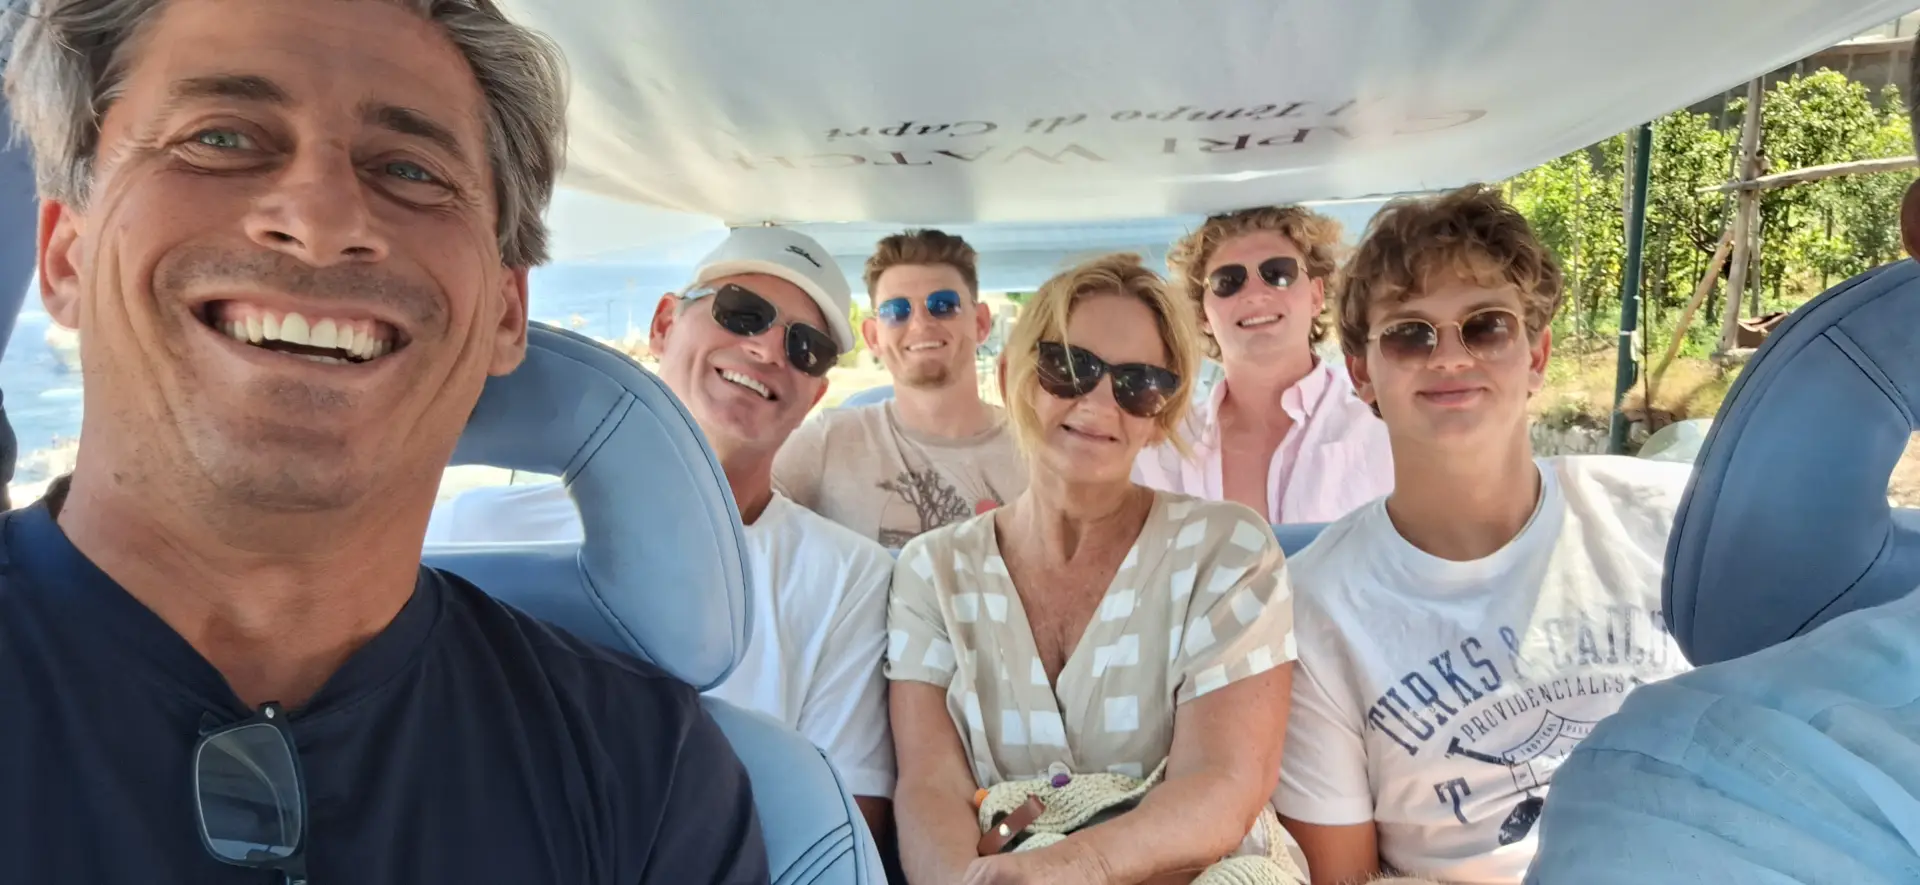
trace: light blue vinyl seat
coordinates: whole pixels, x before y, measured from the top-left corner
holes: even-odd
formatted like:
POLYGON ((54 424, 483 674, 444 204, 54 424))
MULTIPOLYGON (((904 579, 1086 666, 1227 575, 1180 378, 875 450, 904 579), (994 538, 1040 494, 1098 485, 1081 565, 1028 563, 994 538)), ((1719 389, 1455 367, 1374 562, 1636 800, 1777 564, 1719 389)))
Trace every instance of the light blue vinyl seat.
POLYGON ((892 399, 894 395, 894 387, 890 385, 885 385, 865 389, 855 392, 839 403, 837 408, 852 408, 874 404, 892 399))
POLYGON ((1704 665, 1739 657, 1795 637, 1843 614, 1893 601, 1920 586, 1920 512, 1890 506, 1887 495, 1890 474, 1920 424, 1920 265, 1905 259, 1843 283, 1802 307, 1776 329, 1733 386, 1698 455, 1693 476, 1678 511, 1666 558, 1664 601, 1668 625, 1691 662, 1704 665))
MULTIPOLYGON (((455 453, 453 464, 479 464, 560 476, 572 495, 584 529, 583 542, 429 545, 425 562, 459 574, 506 603, 590 641, 646 660, 703 691, 725 680, 746 648, 752 621, 743 530, 725 475, 692 418, 661 381, 629 358, 586 337, 534 323, 525 362, 514 374, 489 381, 455 453)), ((774 719, 709 698, 705 702, 748 770, 776 885, 879 885, 884 881, 877 851, 849 792, 819 749, 774 719)))
POLYGON ((1327 523, 1301 523, 1297 524, 1275 524, 1272 529, 1286 557, 1294 557, 1312 543, 1327 526, 1327 523))

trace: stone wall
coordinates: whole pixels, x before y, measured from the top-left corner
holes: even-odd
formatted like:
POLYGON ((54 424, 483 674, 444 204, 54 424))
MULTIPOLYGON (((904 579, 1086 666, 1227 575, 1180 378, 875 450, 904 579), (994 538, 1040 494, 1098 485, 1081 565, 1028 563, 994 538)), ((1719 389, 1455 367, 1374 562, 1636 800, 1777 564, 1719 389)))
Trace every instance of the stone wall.
POLYGON ((1603 429, 1590 429, 1579 427, 1555 428, 1536 423, 1529 427, 1533 451, 1537 457, 1574 454, 1602 454, 1606 452, 1609 440, 1608 432, 1603 429))

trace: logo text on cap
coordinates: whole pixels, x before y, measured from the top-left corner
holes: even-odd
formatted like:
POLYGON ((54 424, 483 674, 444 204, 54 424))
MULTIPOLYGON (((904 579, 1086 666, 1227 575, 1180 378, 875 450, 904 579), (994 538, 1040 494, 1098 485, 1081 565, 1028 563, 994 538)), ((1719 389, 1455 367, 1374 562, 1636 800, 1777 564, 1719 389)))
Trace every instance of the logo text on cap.
POLYGON ((798 255, 806 260, 817 268, 822 268, 822 264, 801 247, 796 245, 791 245, 786 247, 786 251, 798 255))

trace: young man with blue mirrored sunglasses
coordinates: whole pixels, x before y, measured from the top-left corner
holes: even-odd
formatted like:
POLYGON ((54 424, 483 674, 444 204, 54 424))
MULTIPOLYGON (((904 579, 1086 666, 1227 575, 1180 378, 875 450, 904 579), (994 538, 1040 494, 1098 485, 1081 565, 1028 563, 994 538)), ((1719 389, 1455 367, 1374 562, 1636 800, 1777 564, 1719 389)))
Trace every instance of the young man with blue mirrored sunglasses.
POLYGON ((936 230, 911 230, 882 239, 864 272, 873 311, 861 325, 865 344, 885 365, 895 381, 891 400, 861 407, 826 411, 806 423, 788 440, 775 464, 775 485, 794 500, 895 550, 920 533, 981 513, 1017 496, 1026 485, 1026 469, 1001 409, 982 398, 975 355, 992 327, 991 311, 979 298, 976 252, 962 238, 936 230))

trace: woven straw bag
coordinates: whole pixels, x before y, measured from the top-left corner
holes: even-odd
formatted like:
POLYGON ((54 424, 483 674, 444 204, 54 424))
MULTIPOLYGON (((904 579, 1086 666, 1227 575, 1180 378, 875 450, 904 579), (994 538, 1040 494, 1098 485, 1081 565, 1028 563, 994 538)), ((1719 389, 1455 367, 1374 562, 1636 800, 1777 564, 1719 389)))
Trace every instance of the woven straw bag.
MULTIPOLYGON (((978 821, 983 834, 1032 797, 1038 797, 1047 808, 1027 829, 1012 851, 1034 850, 1056 844, 1075 831, 1103 822, 1136 807, 1150 789, 1165 779, 1165 760, 1145 779, 1104 772, 1001 782, 978 796, 978 821)), ((1247 843, 1265 846, 1265 853, 1240 853, 1210 865, 1193 881, 1193 885, 1298 885, 1305 880, 1285 848, 1286 840, 1272 807, 1263 807, 1247 843)))

